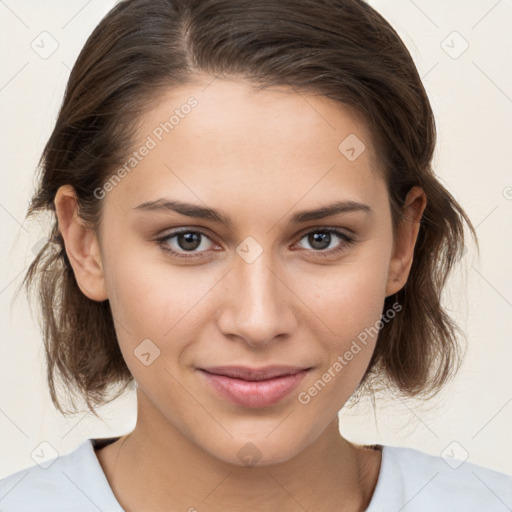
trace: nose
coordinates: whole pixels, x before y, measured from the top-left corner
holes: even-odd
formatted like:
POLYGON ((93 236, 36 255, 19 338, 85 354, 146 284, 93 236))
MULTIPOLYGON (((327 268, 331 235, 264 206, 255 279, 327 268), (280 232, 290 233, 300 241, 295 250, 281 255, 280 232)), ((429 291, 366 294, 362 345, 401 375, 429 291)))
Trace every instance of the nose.
POLYGON ((251 346, 265 346, 279 339, 285 339, 291 336, 296 328, 297 321, 293 306, 293 293, 288 287, 283 272, 273 268, 271 260, 264 251, 256 260, 250 263, 241 258, 237 258, 234 268, 229 273, 222 289, 221 310, 218 319, 218 325, 221 331, 226 337, 242 339, 251 346))

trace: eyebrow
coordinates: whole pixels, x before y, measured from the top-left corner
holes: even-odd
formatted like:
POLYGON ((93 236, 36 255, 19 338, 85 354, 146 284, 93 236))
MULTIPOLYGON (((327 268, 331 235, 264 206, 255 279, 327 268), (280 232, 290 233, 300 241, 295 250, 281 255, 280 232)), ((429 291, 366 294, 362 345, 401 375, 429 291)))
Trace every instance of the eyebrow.
MULTIPOLYGON (((229 216, 220 211, 211 208, 176 200, 165 198, 161 198, 156 200, 144 202, 132 208, 136 210, 145 212, 164 211, 170 211, 178 213, 185 216, 203 219, 225 224, 228 228, 232 229, 233 223, 229 216)), ((354 201, 348 200, 331 203, 315 209, 305 210, 297 212, 290 218, 289 224, 297 224, 309 221, 319 220, 336 215, 357 211, 362 211, 368 213, 372 212, 371 207, 365 204, 354 201)))

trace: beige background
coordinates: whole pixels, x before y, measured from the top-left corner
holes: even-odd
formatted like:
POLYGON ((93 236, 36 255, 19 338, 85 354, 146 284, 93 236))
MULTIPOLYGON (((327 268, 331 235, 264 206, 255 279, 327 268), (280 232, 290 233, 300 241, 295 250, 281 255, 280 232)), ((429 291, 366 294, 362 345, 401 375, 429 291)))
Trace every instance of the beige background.
MULTIPOLYGON (((443 182, 465 208, 477 229, 483 249, 479 261, 471 246, 451 283, 446 303, 468 337, 469 348, 465 363, 456 380, 435 400, 428 404, 380 403, 375 419, 367 402, 341 414, 341 431, 353 442, 380 443, 413 447, 432 454, 458 457, 512 474, 512 446, 509 438, 512 421, 512 391, 510 371, 512 356, 512 273, 509 266, 512 249, 512 160, 510 154, 512 127, 512 70, 510 49, 512 45, 512 1, 489 0, 374 0, 371 4, 389 20, 407 44, 423 78, 435 112, 439 137, 434 165, 443 182)), ((12 296, 34 254, 33 248, 44 235, 39 224, 22 222, 33 187, 36 163, 53 126, 71 66, 90 32, 112 5, 112 1, 7 0, 0 2, 1 73, 0 78, 1 138, 0 243, 0 436, 2 440, 0 477, 35 463, 32 454, 44 443, 46 456, 67 453, 86 438, 124 434, 135 425, 135 396, 129 395, 103 409, 103 423, 84 413, 65 420, 52 406, 46 388, 41 335, 23 294, 11 307, 12 296), (52 55, 39 54, 50 51, 58 44, 52 55)))

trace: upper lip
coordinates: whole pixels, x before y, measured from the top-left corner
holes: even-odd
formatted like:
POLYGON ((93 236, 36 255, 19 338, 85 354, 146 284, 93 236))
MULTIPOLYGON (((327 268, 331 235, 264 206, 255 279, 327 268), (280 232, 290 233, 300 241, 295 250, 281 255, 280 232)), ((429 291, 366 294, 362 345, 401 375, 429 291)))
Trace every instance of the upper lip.
POLYGON ((208 372, 209 373, 247 380, 253 381, 257 381, 269 379, 281 376, 295 374, 305 370, 309 370, 310 368, 296 366, 282 365, 274 365, 261 368, 253 368, 242 366, 227 366, 205 367, 200 369, 208 372))

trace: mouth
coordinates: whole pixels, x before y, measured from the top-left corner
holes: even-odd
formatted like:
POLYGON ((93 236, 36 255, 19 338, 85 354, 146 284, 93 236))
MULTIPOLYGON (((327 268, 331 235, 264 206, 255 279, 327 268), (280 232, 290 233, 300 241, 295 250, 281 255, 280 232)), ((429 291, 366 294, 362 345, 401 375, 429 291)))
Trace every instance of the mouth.
POLYGON ((250 408, 268 407, 279 402, 292 392, 311 369, 297 366, 270 366, 258 369, 239 366, 221 366, 217 367, 198 368, 199 372, 205 377, 206 381, 217 394, 239 406, 250 408))

